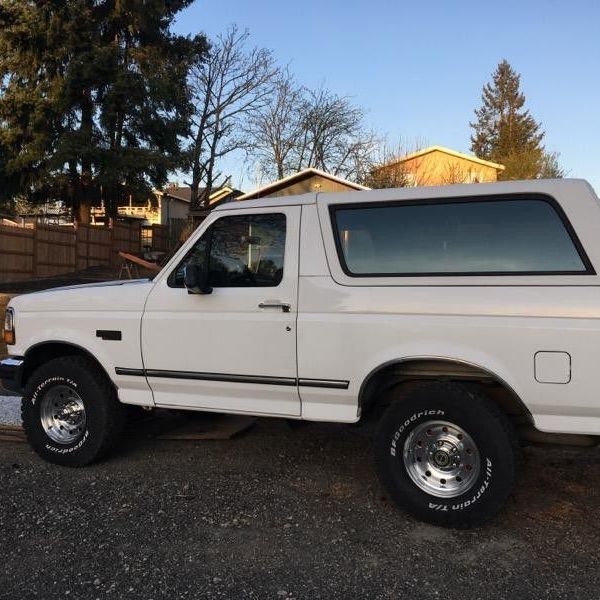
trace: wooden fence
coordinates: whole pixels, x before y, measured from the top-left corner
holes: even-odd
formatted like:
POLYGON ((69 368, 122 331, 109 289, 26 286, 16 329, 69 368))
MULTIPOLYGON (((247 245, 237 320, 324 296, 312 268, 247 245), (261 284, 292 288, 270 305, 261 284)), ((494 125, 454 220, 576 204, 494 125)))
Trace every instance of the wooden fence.
POLYGON ((0 226, 0 282, 14 281, 37 277, 48 277, 81 270, 91 266, 117 266, 120 262, 118 252, 139 253, 141 248, 140 227, 138 223, 117 223, 110 227, 88 225, 68 226, 53 226, 39 225, 33 228, 25 228, 13 226, 0 226))

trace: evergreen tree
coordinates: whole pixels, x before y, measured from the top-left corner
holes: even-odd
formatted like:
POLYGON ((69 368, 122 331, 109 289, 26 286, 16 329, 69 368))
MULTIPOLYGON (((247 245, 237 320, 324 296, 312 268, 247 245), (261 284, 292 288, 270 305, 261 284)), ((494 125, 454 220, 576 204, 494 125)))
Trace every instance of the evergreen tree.
POLYGON ((565 175, 565 170, 559 165, 559 153, 555 152, 544 152, 542 158, 540 170, 538 174, 538 178, 543 179, 550 179, 563 178, 565 175))
POLYGON ((19 186, 18 177, 8 172, 7 165, 8 159, 6 149, 0 145, 0 213, 12 213, 13 207, 13 199, 19 190, 19 186))
POLYGON ((7 150, 6 173, 20 180, 24 194, 33 198, 58 198, 66 200, 84 223, 89 213, 89 204, 103 198, 110 216, 116 216, 118 200, 124 196, 146 197, 152 186, 162 186, 180 159, 180 136, 186 133, 189 102, 186 81, 189 65, 193 57, 207 51, 204 36, 191 39, 171 34, 170 27, 177 13, 194 0, 48 0, 33 3, 16 0, 3 0, 0 10, 0 146, 7 150))
POLYGON ((499 63, 492 77, 492 82, 485 84, 483 88, 481 107, 475 110, 477 121, 470 124, 474 132, 471 138, 471 150, 480 158, 504 164, 507 169, 500 175, 504 179, 526 179, 538 177, 542 166, 544 151, 542 144, 544 134, 541 127, 525 108, 525 97, 520 88, 520 77, 505 59, 499 63))

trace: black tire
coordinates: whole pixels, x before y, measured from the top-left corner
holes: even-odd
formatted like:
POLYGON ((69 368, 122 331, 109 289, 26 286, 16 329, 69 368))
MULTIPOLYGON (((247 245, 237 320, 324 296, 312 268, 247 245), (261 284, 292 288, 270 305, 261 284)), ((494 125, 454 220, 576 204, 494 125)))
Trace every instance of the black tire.
POLYGON ((29 443, 38 455, 49 462, 72 467, 79 467, 87 465, 105 456, 117 443, 122 435, 126 417, 125 407, 118 400, 116 392, 104 373, 88 358, 76 356, 69 356, 54 359, 40 366, 32 375, 27 382, 22 402, 22 417, 24 429, 29 443), (77 438, 69 442, 52 440, 42 424, 42 406, 48 402, 44 399, 48 393, 55 393, 59 390, 73 390, 85 408, 85 421, 76 433, 77 438))
MULTIPOLYGON (((375 440, 376 465, 380 480, 396 504, 420 520, 445 527, 466 528, 482 525, 499 513, 513 489, 519 446, 515 430, 506 415, 476 387, 465 384, 433 382, 412 388, 404 397, 392 403, 382 416, 375 440), (429 470, 423 475, 418 469, 429 468, 432 453, 426 436, 435 434, 436 429, 428 429, 428 423, 439 423, 437 431, 442 431, 442 421, 458 426, 475 444, 479 463, 479 468, 473 470, 468 489, 460 489, 466 483, 457 475, 452 485, 458 486, 454 497, 440 497, 423 488, 432 483, 437 486, 436 473, 429 470), (412 477, 407 468, 406 463, 414 465, 412 477), (426 431, 424 440, 420 439, 422 431, 426 431), (404 457, 405 446, 410 452, 404 457), (419 487, 414 481, 414 477, 421 483, 419 487)), ((464 444, 463 468, 470 468, 468 450, 464 444)), ((444 461, 453 456, 450 449, 444 461)), ((448 443, 449 448, 457 448, 448 443)))

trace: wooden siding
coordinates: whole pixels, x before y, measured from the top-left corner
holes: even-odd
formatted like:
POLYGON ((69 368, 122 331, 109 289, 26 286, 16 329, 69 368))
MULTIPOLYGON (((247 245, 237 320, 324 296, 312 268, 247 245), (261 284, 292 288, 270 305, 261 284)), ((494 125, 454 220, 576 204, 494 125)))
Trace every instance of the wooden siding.
POLYGON ((288 186, 277 188, 270 192, 264 195, 256 196, 257 197, 280 197, 306 193, 323 192, 332 192, 357 191, 354 187, 329 179, 317 174, 313 174, 288 186))
POLYGON ((444 185, 466 183, 497 182, 499 169, 490 164, 486 165, 477 160, 472 160, 467 156, 458 155, 438 149, 423 154, 417 154, 413 157, 408 157, 391 164, 381 167, 378 171, 382 174, 396 173, 399 179, 406 178, 407 185, 412 186, 444 185))

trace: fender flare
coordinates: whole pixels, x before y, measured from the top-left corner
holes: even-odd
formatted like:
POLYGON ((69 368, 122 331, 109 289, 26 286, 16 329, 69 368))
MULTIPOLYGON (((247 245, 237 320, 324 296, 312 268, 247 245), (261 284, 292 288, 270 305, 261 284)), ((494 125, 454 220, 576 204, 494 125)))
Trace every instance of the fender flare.
POLYGON ((358 400, 358 415, 362 414, 363 410, 371 405, 372 401, 370 396, 373 392, 372 385, 377 381, 377 377, 390 367, 401 365, 412 362, 425 361, 432 361, 451 364, 456 364, 472 368, 486 375, 492 380, 496 382, 509 392, 524 414, 532 418, 532 414, 512 385, 489 369, 478 364, 468 361, 451 357, 430 355, 420 355, 393 359, 385 362, 372 369, 363 380, 359 389, 358 400))
POLYGON ((31 364, 34 355, 48 348, 49 352, 51 347, 65 349, 67 352, 62 352, 58 351, 54 356, 50 356, 48 359, 56 357, 71 355, 73 354, 87 357, 95 364, 99 367, 110 383, 117 389, 115 384, 106 369, 94 354, 82 346, 72 342, 61 340, 45 340, 45 341, 34 344, 25 351, 24 357, 24 362, 19 373, 19 379, 16 383, 24 390, 28 377, 32 374, 33 370, 37 365, 37 363, 31 364), (68 353, 69 349, 73 350, 68 353))

